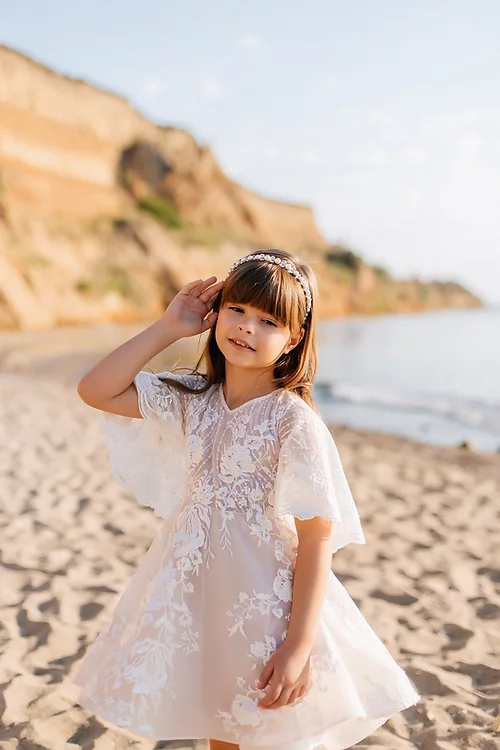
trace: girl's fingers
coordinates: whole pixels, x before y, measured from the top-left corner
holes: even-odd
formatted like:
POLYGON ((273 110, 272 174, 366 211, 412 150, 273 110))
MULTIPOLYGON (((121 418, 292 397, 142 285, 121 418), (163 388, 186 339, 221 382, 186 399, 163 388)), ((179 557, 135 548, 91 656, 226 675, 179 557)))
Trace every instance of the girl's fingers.
POLYGON ((198 279, 185 285, 180 291, 185 294, 190 294, 199 297, 202 292, 209 286, 213 284, 217 277, 216 276, 212 276, 206 279, 198 279))
POLYGON ((210 314, 202 322, 201 327, 201 331, 202 333, 210 329, 215 323, 216 322, 218 313, 214 312, 210 314))
POLYGON ((294 689, 283 689, 283 690, 279 698, 279 706, 286 705, 292 703, 293 699, 292 697, 295 691, 294 689))
POLYGON ((209 287, 215 282, 217 277, 216 276, 212 276, 208 278, 204 280, 203 279, 199 289, 195 291, 198 292, 197 296, 201 296, 207 289, 209 287))
POLYGON ((257 686, 262 689, 266 687, 270 680, 274 671, 274 667, 271 661, 269 661, 264 667, 262 671, 261 675, 257 682, 257 686))
POLYGON ((277 677, 274 671, 272 676, 267 687, 266 695, 261 698, 258 703, 259 707, 267 708, 272 707, 275 702, 279 699, 284 689, 281 683, 277 677))
POLYGON ((223 280, 201 293, 199 299, 206 303, 213 300, 219 294, 224 284, 223 280))
POLYGON ((204 290, 204 293, 208 292, 215 291, 215 290, 220 291, 224 285, 225 282, 226 281, 222 280, 218 282, 211 285, 208 289, 204 290))
POLYGON ((201 279, 197 279, 197 280, 190 282, 183 287, 180 291, 185 294, 189 294, 190 293, 194 290, 201 284, 203 280, 201 279))
POLYGON ((272 684, 267 696, 263 701, 265 708, 271 709, 275 709, 285 705, 289 702, 289 699, 293 689, 282 687, 277 687, 273 689, 272 684))

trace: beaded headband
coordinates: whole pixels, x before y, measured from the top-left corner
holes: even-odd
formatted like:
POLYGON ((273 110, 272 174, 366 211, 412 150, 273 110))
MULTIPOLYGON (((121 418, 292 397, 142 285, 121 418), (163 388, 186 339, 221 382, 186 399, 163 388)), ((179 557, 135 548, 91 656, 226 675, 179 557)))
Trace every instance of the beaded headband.
POLYGON ((264 261, 278 265, 288 271, 291 275, 295 277, 302 287, 305 295, 307 308, 306 318, 310 311, 312 304, 312 297, 309 285, 307 281, 293 264, 287 260, 268 254, 252 254, 244 257, 236 261, 229 269, 228 274, 229 275, 238 267, 242 264, 249 261, 256 260, 264 261))

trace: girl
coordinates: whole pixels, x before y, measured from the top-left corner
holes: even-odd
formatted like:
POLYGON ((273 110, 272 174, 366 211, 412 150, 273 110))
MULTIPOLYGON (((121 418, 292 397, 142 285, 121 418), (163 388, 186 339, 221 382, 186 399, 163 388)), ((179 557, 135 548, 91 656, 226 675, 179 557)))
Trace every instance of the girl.
POLYGON ((316 367, 315 332, 316 286, 312 271, 285 252, 273 250, 244 257, 232 266, 224 283, 214 277, 189 283, 180 291, 158 321, 107 356, 81 379, 77 392, 86 403, 105 412, 103 419, 114 477, 166 520, 119 602, 112 617, 84 659, 74 681, 83 689, 78 702, 106 719, 152 739, 207 738, 212 750, 339 750, 355 744, 397 712, 415 703, 419 698, 410 681, 375 634, 330 568, 332 553, 350 542, 365 543, 358 515, 333 440, 313 407, 312 388, 316 367), (205 374, 154 374, 141 369, 152 357, 180 338, 210 330, 203 357, 205 374))

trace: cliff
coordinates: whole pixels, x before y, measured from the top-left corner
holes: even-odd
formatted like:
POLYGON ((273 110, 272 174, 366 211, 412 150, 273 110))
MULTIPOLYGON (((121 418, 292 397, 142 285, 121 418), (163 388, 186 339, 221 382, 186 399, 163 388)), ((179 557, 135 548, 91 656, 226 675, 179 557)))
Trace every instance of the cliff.
MULTIPOLYGON (((367 295, 362 290, 369 268, 359 269, 347 280, 328 259, 327 243, 317 230, 311 208, 265 199, 234 183, 222 172, 208 146, 200 146, 186 130, 152 124, 121 97, 56 73, 13 50, 0 46, 0 295, 0 328, 45 329, 67 323, 147 319, 160 313, 176 290, 192 277, 214 273, 221 277, 235 258, 256 247, 283 247, 299 251, 315 264, 321 280, 324 314, 343 313, 380 307, 380 294, 374 291, 375 277, 367 295)), ((478 303, 464 291, 443 294, 437 290, 426 298, 415 298, 415 310, 429 305, 446 306, 455 299, 466 305, 478 303)))

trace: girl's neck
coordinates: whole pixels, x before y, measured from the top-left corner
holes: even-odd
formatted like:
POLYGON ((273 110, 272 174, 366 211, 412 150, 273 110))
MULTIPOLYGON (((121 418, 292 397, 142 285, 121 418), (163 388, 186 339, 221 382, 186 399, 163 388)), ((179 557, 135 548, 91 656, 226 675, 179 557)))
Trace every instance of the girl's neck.
POLYGON ((226 402, 231 409, 236 408, 249 400, 263 396, 278 389, 273 381, 273 372, 266 370, 255 370, 244 368, 236 367, 226 361, 226 366, 225 379, 222 386, 226 402))

